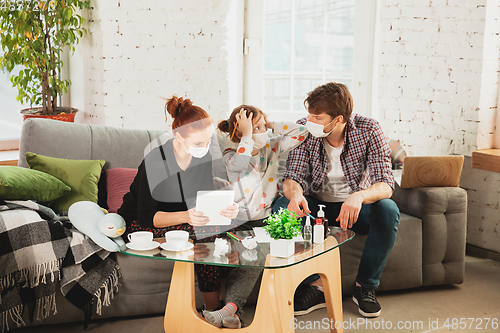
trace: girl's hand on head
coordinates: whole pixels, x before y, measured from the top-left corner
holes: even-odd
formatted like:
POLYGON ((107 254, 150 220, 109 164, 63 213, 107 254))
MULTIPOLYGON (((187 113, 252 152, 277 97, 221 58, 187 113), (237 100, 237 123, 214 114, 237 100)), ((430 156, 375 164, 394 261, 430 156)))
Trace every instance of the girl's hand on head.
POLYGON ((196 211, 196 208, 193 208, 187 211, 188 215, 188 219, 187 223, 191 225, 192 226, 204 226, 209 222, 209 218, 206 216, 204 216, 202 212, 200 212, 196 211))
POLYGON ((242 133, 242 136, 250 136, 251 138, 253 131, 253 126, 252 119, 253 115, 251 112, 249 116, 246 115, 246 110, 242 108, 238 114, 236 115, 237 123, 237 130, 242 133))
POLYGON ((266 120, 266 129, 272 129, 274 132, 274 122, 270 121, 267 117, 266 120))

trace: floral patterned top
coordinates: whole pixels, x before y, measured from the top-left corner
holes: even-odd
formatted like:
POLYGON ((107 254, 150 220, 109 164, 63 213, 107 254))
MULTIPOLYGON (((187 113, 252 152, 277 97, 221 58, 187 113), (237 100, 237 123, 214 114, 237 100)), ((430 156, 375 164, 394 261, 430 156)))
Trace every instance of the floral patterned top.
POLYGON ((232 142, 227 143, 228 147, 223 152, 223 157, 228 173, 229 180, 235 191, 235 201, 241 207, 237 219, 244 221, 259 220, 267 217, 271 212, 271 205, 279 194, 280 184, 278 177, 278 169, 280 165, 284 168, 288 151, 297 147, 307 138, 308 133, 304 125, 288 122, 275 122, 273 132, 278 135, 270 138, 266 146, 260 149, 257 155, 252 156, 254 142, 252 138, 248 136, 242 137, 239 144, 232 142))

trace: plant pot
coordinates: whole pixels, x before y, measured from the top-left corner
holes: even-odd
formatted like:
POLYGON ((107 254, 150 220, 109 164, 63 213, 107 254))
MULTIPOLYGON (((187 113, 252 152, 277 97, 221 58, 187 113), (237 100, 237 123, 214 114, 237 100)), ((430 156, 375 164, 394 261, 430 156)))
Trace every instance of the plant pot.
POLYGON ((24 109, 20 111, 23 117, 23 121, 29 118, 44 118, 62 121, 69 122, 74 122, 74 118, 79 109, 67 107, 58 107, 57 110, 58 113, 53 115, 40 115, 39 113, 42 108, 38 107, 39 108, 30 108, 24 109))
POLYGON ((270 255, 273 256, 284 258, 288 258, 289 257, 295 253, 295 241, 291 239, 282 239, 274 240, 276 239, 271 239, 270 244, 270 255))

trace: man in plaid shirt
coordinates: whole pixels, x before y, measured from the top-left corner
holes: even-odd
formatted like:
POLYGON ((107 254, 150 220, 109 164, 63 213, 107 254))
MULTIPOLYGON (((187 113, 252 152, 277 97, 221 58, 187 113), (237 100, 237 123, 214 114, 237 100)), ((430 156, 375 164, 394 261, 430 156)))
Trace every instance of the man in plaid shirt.
MULTIPOLYGON (((382 310, 376 299, 374 289, 378 287, 380 277, 395 240, 399 223, 399 208, 390 198, 394 189, 394 180, 391 168, 390 150, 379 124, 376 120, 352 113, 353 105, 352 96, 344 84, 330 82, 311 91, 304 102, 309 113, 308 117, 297 122, 306 126, 310 133, 304 143, 290 152, 283 177, 283 188, 285 196, 278 199, 274 205, 273 212, 285 207, 303 217, 309 212, 316 216, 319 204, 325 205, 325 216, 330 219, 330 224, 340 226, 344 231, 348 228, 358 233, 368 235, 365 244, 358 270, 353 300, 358 306, 359 312, 366 317, 377 317, 382 310)), ((305 280, 297 289, 294 302, 295 315, 302 315, 326 306, 321 281, 316 274, 305 280)))

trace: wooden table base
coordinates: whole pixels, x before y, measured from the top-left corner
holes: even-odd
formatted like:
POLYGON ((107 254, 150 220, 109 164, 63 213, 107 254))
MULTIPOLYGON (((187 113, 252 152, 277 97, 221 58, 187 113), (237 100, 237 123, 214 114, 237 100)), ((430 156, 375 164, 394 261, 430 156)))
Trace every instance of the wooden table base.
MULTIPOLYGON (((343 319, 342 306, 342 298, 339 248, 330 251, 289 267, 274 269, 264 269, 263 275, 253 321, 250 325, 237 331, 246 332, 293 332, 295 324, 293 302, 295 289, 305 278, 314 273, 318 273, 322 278, 331 332, 343 332, 342 323, 343 319)), ((194 264, 188 262, 176 261, 174 266, 166 308, 164 322, 165 333, 177 332, 181 333, 190 332, 235 332, 235 329, 217 328, 209 324, 200 316, 195 307, 194 264)))

